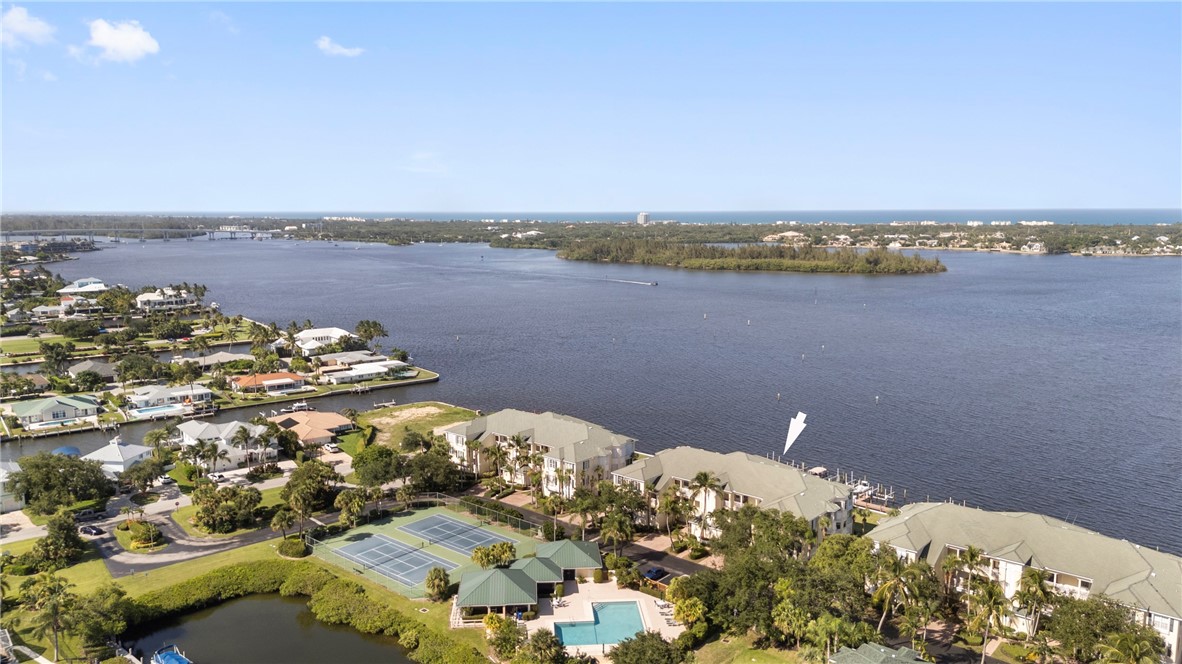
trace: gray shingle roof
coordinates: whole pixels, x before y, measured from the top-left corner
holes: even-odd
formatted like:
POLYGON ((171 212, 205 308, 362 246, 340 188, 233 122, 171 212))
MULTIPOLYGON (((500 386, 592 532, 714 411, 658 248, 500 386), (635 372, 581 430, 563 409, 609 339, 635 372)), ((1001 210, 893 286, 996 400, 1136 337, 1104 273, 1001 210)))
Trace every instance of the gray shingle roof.
POLYGON ((837 510, 841 502, 850 503, 850 490, 847 486, 816 477, 791 466, 742 452, 723 454, 686 446, 661 451, 618 470, 614 474, 653 485, 658 492, 675 479, 690 480, 700 471, 713 472, 725 490, 759 498, 758 507, 789 512, 810 521, 837 510))
POLYGON ((490 446, 496 433, 506 436, 522 435, 528 441, 552 447, 546 456, 561 458, 565 461, 575 463, 609 454, 612 448, 636 443, 633 439, 610 431, 598 425, 576 418, 551 412, 538 414, 514 409, 507 409, 448 427, 445 431, 459 433, 469 440, 478 439, 490 446))
POLYGON ((959 547, 976 546, 989 556, 1027 565, 1071 574, 1092 580, 1092 593, 1101 593, 1123 604, 1182 619, 1182 558, 1098 533, 1048 516, 1025 512, 993 512, 946 503, 917 503, 904 506, 898 516, 885 519, 867 535, 875 541, 912 551, 935 566, 949 544, 959 547))

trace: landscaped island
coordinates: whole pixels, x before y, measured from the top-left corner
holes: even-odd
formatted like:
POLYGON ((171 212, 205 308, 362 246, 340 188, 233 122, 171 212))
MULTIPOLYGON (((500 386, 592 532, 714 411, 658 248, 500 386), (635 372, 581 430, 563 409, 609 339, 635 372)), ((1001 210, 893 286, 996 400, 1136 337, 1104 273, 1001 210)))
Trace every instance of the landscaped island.
POLYGON ((656 240, 609 239, 572 242, 559 251, 558 256, 570 260, 657 265, 705 270, 778 271, 873 274, 910 274, 944 272, 947 268, 936 258, 928 259, 916 255, 910 256, 880 248, 863 251, 852 249, 831 249, 809 246, 750 245, 727 247, 656 240))

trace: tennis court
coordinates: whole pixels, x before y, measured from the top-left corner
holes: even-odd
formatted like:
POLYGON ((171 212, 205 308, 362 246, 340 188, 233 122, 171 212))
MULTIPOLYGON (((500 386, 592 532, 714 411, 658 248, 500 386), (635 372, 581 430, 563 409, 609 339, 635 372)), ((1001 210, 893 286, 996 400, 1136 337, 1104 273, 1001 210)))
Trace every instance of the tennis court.
POLYGON ((508 542, 516 544, 515 540, 483 528, 478 524, 473 524, 442 514, 433 514, 424 518, 399 526, 398 529, 411 534, 429 542, 469 557, 477 546, 487 546, 499 542, 508 542))
POLYGON ((362 565, 367 569, 374 571, 405 586, 412 587, 423 582, 431 568, 438 566, 450 572, 459 567, 459 565, 420 550, 414 546, 397 541, 379 533, 334 549, 335 553, 348 560, 362 565))

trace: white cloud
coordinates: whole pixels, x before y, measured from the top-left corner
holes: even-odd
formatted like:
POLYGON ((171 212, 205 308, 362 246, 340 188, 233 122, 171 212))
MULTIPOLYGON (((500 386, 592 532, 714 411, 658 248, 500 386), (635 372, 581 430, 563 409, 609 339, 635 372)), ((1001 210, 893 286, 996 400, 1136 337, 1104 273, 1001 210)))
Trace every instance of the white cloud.
POLYGON ((45 21, 30 15, 26 9, 22 7, 13 6, 0 17, 0 39, 5 47, 14 48, 21 46, 26 43, 45 44, 53 41, 54 27, 45 21))
POLYGON ((315 43, 319 50, 325 54, 331 56, 336 56, 355 57, 361 55, 365 49, 358 47, 348 48, 336 43, 327 36, 323 36, 317 39, 315 43))
MULTIPOLYGON (((159 44, 137 21, 131 20, 112 23, 102 19, 89 22, 91 39, 85 44, 98 48, 101 52, 97 56, 98 60, 130 63, 159 52, 159 44)), ((72 46, 68 48, 70 54, 79 59, 85 58, 86 51, 80 47, 72 46)))
POLYGON ((209 20, 214 23, 220 25, 226 29, 226 31, 232 34, 237 34, 241 31, 239 28, 230 16, 221 11, 217 11, 215 10, 209 14, 209 20))
POLYGON ((56 75, 49 71, 45 70, 40 72, 41 79, 45 82, 56 82, 58 79, 56 75))

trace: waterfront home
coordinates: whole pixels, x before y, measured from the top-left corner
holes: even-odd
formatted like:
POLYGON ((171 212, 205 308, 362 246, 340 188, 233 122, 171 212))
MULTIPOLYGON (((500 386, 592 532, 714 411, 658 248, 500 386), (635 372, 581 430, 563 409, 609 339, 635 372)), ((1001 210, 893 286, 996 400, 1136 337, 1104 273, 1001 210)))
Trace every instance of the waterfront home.
POLYGON ((58 295, 96 295, 110 289, 101 279, 90 277, 77 280, 57 291, 58 295))
POLYGON ((97 374, 108 382, 114 382, 116 378, 116 364, 92 360, 84 360, 68 367, 67 372, 72 378, 76 378, 82 373, 89 371, 97 374))
POLYGON ((283 414, 268 418, 270 422, 275 422, 280 428, 294 432, 302 444, 324 445, 333 441, 336 436, 353 429, 353 423, 348 418, 332 412, 303 411, 283 414))
POLYGON ((96 300, 80 296, 63 295, 60 300, 63 315, 83 316, 93 314, 102 314, 103 308, 96 300))
POLYGON ((33 308, 30 312, 34 320, 41 321, 51 319, 61 318, 64 314, 64 307, 60 304, 56 305, 40 305, 33 308))
POLYGON ((13 491, 12 483, 10 477, 13 473, 20 472, 21 468, 16 460, 0 461, 0 514, 19 510, 24 508, 24 496, 13 491))
POLYGON ((865 643, 854 649, 844 646, 832 654, 828 660, 829 664, 919 664, 925 661, 919 652, 906 647, 901 647, 897 650, 873 643, 865 643))
MULTIPOLYGON (((338 343, 347 338, 357 339, 357 335, 337 327, 315 328, 301 331, 295 334, 296 347, 305 355, 313 355, 326 346, 338 343)), ((286 347, 288 341, 282 338, 273 343, 274 347, 286 347)))
POLYGON ((290 392, 302 390, 306 385, 306 379, 301 375, 289 372, 277 372, 234 377, 231 382, 232 388, 235 392, 248 393, 265 393, 269 395, 282 395, 290 392))
POLYGON ((66 395, 12 403, 7 406, 9 412, 16 417, 24 428, 38 428, 71 423, 78 419, 94 417, 98 414, 99 402, 93 397, 82 395, 66 395))
POLYGON ((359 364, 381 362, 391 359, 386 356, 377 354, 369 350, 358 350, 323 354, 316 356, 322 367, 330 367, 334 366, 347 367, 359 364))
POLYGON ((457 465, 478 474, 493 469, 486 451, 495 446, 506 449, 508 458, 502 469, 502 475, 508 482, 529 485, 530 456, 539 455, 542 461, 542 487, 544 495, 559 494, 569 499, 578 486, 593 489, 598 481, 609 478, 611 473, 627 464, 635 451, 635 440, 574 417, 548 412, 539 414, 512 409, 507 409, 445 428, 443 432, 450 449, 450 456, 457 465))
POLYGON ((171 363, 178 364, 186 362, 195 362, 199 368, 207 369, 231 362, 243 360, 254 361, 255 358, 249 354, 235 353, 220 351, 206 356, 190 357, 174 357, 171 363))
POLYGON ((822 479, 797 468, 762 457, 740 452, 724 454, 686 446, 659 451, 653 456, 641 459, 612 473, 612 481, 619 485, 629 484, 650 496, 655 507, 660 493, 668 486, 675 486, 680 494, 692 502, 691 532, 702 539, 718 535, 708 516, 716 510, 736 510, 747 504, 791 513, 808 521, 814 532, 820 532, 823 519, 827 521, 826 533, 852 533, 851 511, 853 507, 851 489, 843 484, 822 479), (700 472, 711 472, 720 488, 716 491, 695 491, 694 478, 700 472), (700 518, 705 513, 705 524, 700 518))
POLYGON ((400 374, 409 369, 409 364, 396 360, 384 360, 386 361, 362 363, 334 370, 330 368, 321 368, 322 381, 331 384, 340 384, 360 382, 400 374))
POLYGON ((185 290, 165 287, 157 290, 139 294, 135 299, 137 309, 146 313, 184 309, 195 305, 198 301, 194 295, 185 290))
POLYGON ((111 478, 116 478, 130 468, 152 456, 153 451, 151 447, 123 442, 120 436, 116 436, 108 444, 82 457, 83 460, 100 462, 103 472, 111 478))
POLYGON ((243 467, 250 464, 274 460, 278 458, 278 444, 275 437, 266 437, 267 427, 262 425, 256 425, 241 421, 233 421, 219 424, 195 420, 190 420, 177 426, 181 448, 191 447, 202 442, 216 444, 219 455, 212 463, 208 460, 199 460, 199 463, 212 473, 243 467), (250 447, 240 447, 235 444, 235 438, 240 430, 245 430, 251 439, 250 447))
POLYGON ((133 408, 139 409, 170 405, 180 405, 190 407, 212 403, 214 396, 212 391, 201 385, 194 384, 180 386, 150 385, 137 388, 127 397, 129 402, 133 408))
MULTIPOLYGON (((868 535, 879 546, 891 546, 904 561, 923 559, 938 570, 946 557, 954 556, 972 546, 982 551, 981 564, 971 574, 998 582, 1008 599, 1015 597, 1023 571, 1031 566, 1048 573, 1048 586, 1057 594, 1085 598, 1093 593, 1103 595, 1129 608, 1138 622, 1156 629, 1165 640, 1168 659, 1176 664, 1182 663, 1182 558, 1119 539, 1112 538, 1048 516, 1025 512, 993 512, 946 503, 915 503, 902 507, 898 516, 883 519, 868 535)), ((1029 631, 1029 618, 1016 614, 1010 620, 1010 626, 1019 631, 1029 631)), ((968 572, 958 571, 956 583, 963 586, 968 572)))

